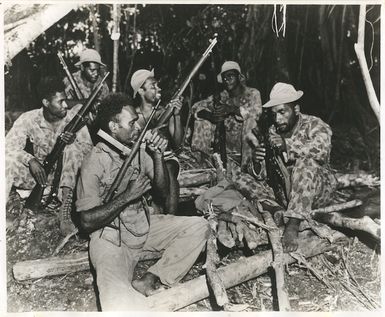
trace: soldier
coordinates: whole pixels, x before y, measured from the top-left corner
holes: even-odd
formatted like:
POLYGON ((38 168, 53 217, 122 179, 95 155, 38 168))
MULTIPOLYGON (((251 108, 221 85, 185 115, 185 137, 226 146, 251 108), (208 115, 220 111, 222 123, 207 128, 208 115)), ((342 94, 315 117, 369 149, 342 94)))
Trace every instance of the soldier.
MULTIPOLYGON (((289 173, 291 185, 288 195, 288 202, 287 209, 301 214, 307 213, 314 208, 322 207, 332 202, 333 193, 336 189, 337 181, 329 165, 332 133, 331 128, 319 118, 301 113, 298 101, 302 96, 304 92, 295 89, 292 85, 279 82, 272 88, 269 101, 262 106, 270 112, 274 126, 269 131, 269 140, 273 148, 287 153, 287 161, 285 167, 289 173)), ((298 235, 300 220, 293 218, 287 218, 284 213, 284 218, 286 225, 282 241, 285 252, 291 252, 296 250, 298 246, 298 235)), ((247 137, 255 146, 253 155, 254 163, 254 173, 256 177, 264 175, 264 161, 266 153, 265 147, 260 145, 256 137, 249 133, 247 137)), ((269 189, 263 187, 268 185, 263 182, 258 182, 255 191, 261 200, 269 189)))
MULTIPOLYGON (((150 295, 160 283, 170 286, 180 281, 189 270, 205 246, 209 231, 208 221, 200 217, 178 217, 171 215, 149 214, 146 203, 140 198, 152 188, 152 193, 157 195, 167 209, 171 206, 169 200, 171 188, 164 160, 164 152, 167 146, 167 140, 156 132, 149 130, 145 137, 145 145, 136 156, 127 172, 127 176, 133 171, 132 179, 125 177, 119 187, 118 192, 111 201, 103 204, 103 200, 123 163, 120 153, 116 149, 103 142, 97 144, 83 163, 78 185, 76 206, 81 215, 81 225, 90 233, 90 259, 96 270, 97 282, 102 310, 141 310, 146 309, 143 295, 150 295), (147 270, 143 277, 132 282, 134 269, 142 250, 153 251, 164 251, 161 259, 147 270)), ((136 125, 138 116, 134 108, 130 105, 127 97, 121 94, 111 94, 102 101, 98 115, 98 121, 102 130, 121 143, 129 147, 136 141, 139 131, 136 125)))
POLYGON ((76 134, 68 132, 63 132, 64 127, 68 124, 81 108, 80 104, 69 110, 65 101, 64 84, 58 77, 45 77, 40 82, 37 89, 42 102, 42 107, 22 114, 15 122, 6 137, 5 155, 6 161, 6 198, 13 186, 20 189, 32 189, 37 183, 43 186, 52 185, 54 177, 53 173, 47 176, 41 163, 52 150, 59 136, 67 145, 64 150, 62 172, 60 176, 58 197, 62 204, 59 212, 60 228, 63 235, 65 235, 73 230, 74 226, 71 220, 71 215, 73 191, 76 183, 76 176, 84 156, 93 147, 87 128, 83 128, 76 134), (32 152, 26 149, 27 139, 32 145, 32 152))

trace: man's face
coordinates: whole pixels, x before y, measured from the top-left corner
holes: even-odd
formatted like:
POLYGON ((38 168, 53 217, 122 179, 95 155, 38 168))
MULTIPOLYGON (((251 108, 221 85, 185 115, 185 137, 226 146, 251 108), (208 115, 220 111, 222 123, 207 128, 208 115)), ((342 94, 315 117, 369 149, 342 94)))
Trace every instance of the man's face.
POLYGON ((68 107, 65 101, 66 97, 65 93, 63 92, 56 92, 53 96, 47 99, 43 99, 43 104, 51 115, 60 119, 66 117, 67 113, 67 109, 68 107))
POLYGON ((140 93, 143 98, 146 102, 154 104, 155 103, 161 98, 161 89, 158 85, 158 81, 153 77, 148 77, 140 89, 140 93))
POLYGON ((98 63, 90 62, 88 63, 86 63, 82 64, 81 68, 83 75, 88 82, 94 83, 96 82, 99 76, 100 70, 100 66, 98 63))
POLYGON ((239 73, 237 70, 228 70, 222 74, 222 80, 226 90, 230 91, 236 88, 240 84, 239 73))
POLYGON ((294 105, 286 104, 281 104, 275 106, 271 108, 272 115, 274 124, 275 124, 278 133, 286 133, 292 130, 298 119, 298 116, 295 110, 295 106, 294 105))
POLYGON ((138 116, 131 106, 124 106, 120 114, 117 115, 117 120, 115 123, 117 126, 114 132, 116 139, 122 143, 130 146, 138 139, 140 132, 139 128, 136 124, 137 119, 138 121, 138 116))

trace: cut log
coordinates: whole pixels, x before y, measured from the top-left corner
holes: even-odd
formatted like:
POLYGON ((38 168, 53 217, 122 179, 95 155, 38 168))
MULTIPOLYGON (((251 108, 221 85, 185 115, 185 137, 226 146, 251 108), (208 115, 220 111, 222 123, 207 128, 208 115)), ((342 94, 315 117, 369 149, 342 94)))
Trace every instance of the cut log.
MULTIPOLYGON (((146 299, 151 310, 158 311, 175 311, 205 298, 209 297, 209 291, 207 285, 205 275, 204 275, 151 296, 146 299)), ((246 258, 242 258, 235 262, 226 266, 219 268, 217 271, 227 289, 256 277, 262 274, 266 273, 272 261, 272 251, 263 251, 256 255, 246 258)), ((299 236, 299 247, 298 252, 302 253, 305 257, 309 257, 314 256, 334 248, 335 245, 330 244, 327 240, 318 238, 314 236, 310 237, 304 232, 301 232, 299 236)), ((347 239, 341 232, 333 231, 333 240, 342 240, 347 241, 347 239)), ((284 263, 289 264, 297 261, 289 255, 285 253, 284 263)))
POLYGON ((211 169, 206 169, 208 170, 201 171, 197 173, 195 172, 191 172, 186 171, 180 174, 178 181, 181 188, 184 187, 194 187, 206 184, 210 184, 216 180, 216 176, 214 171, 211 169))
POLYGON ((353 230, 358 230, 363 231, 368 233, 377 240, 381 240, 381 226, 369 217, 365 216, 361 218, 353 218, 345 217, 339 213, 333 212, 334 213, 322 214, 316 214, 312 217, 320 222, 333 226, 347 228, 353 230))
POLYGON ((201 195, 206 192, 208 188, 206 187, 191 187, 189 188, 180 188, 179 200, 180 202, 183 201, 193 200, 197 197, 201 195))
MULTIPOLYGON (((88 251, 62 256, 58 256, 41 259, 18 262, 13 266, 13 275, 16 280, 20 281, 64 274, 87 270, 90 268, 89 264, 88 251)), ((161 257, 161 253, 155 252, 143 252, 140 257, 140 261, 151 260, 157 259, 161 257)))
POLYGON ((217 271, 217 266, 219 263, 219 257, 217 247, 217 243, 216 232, 217 222, 215 218, 215 215, 211 207, 209 219, 210 228, 210 234, 207 242, 206 261, 205 265, 206 269, 206 275, 208 284, 212 290, 215 297, 216 303, 221 307, 229 303, 229 300, 227 295, 226 290, 220 277, 217 271))
POLYGON ((279 309, 281 311, 290 311, 291 309, 289 298, 285 282, 284 263, 284 256, 282 244, 281 239, 282 234, 280 230, 276 225, 270 212, 264 211, 261 205, 259 203, 258 209, 259 209, 266 224, 271 227, 274 227, 274 230, 268 231, 268 234, 273 252, 273 259, 272 266, 274 270, 275 274, 276 286, 277 294, 279 309))

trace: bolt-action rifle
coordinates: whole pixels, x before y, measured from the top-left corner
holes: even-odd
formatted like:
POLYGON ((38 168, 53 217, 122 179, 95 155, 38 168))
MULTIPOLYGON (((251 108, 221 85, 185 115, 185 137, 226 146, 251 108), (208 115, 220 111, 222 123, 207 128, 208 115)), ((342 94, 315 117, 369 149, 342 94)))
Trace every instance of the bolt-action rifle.
MULTIPOLYGON (((110 73, 108 72, 103 78, 97 87, 96 87, 87 101, 69 123, 64 128, 63 132, 68 132, 75 133, 79 131, 84 125, 86 115, 99 92, 102 87, 104 82, 110 73)), ((59 136, 51 152, 47 156, 42 164, 45 172, 47 176, 49 175, 62 153, 64 149, 67 144, 59 136)), ((44 186, 37 184, 33 189, 26 201, 25 207, 32 210, 36 210, 40 208, 42 203, 42 199, 44 190, 44 186)))
POLYGON ((272 145, 269 138, 269 131, 272 127, 271 115, 269 111, 264 110, 258 122, 258 129, 256 128, 252 129, 252 133, 257 137, 260 143, 264 145, 266 151, 265 154, 265 162, 267 177, 266 181, 273 190, 277 200, 282 206, 287 207, 289 199, 290 189, 291 189, 290 176, 285 164, 287 155, 287 153, 272 145))

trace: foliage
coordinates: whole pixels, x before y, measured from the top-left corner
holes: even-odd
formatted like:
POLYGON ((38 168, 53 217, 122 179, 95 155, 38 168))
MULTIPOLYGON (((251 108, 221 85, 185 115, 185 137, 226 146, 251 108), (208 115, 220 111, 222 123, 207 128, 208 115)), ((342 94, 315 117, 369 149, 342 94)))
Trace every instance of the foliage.
MULTIPOLYGON (((285 18, 277 6, 275 12, 273 5, 166 5, 122 4, 120 26, 119 77, 118 90, 131 93, 129 80, 133 72, 140 68, 155 69, 156 76, 160 78, 165 101, 172 94, 206 48, 214 33, 218 33, 218 43, 215 51, 216 69, 212 71, 209 60, 201 67, 200 74, 194 80, 194 101, 212 93, 214 79, 222 62, 226 60, 235 60, 239 62, 250 86, 258 88, 261 92, 263 101, 267 100, 271 88, 276 81, 289 81, 305 92, 302 107, 305 112, 319 116, 332 125, 344 124, 354 126, 364 138, 377 124, 369 106, 364 85, 353 47, 356 42, 359 6, 345 5, 287 5, 285 18), (277 18, 278 26, 285 21, 286 29, 284 38, 282 30, 277 36, 272 29, 274 11, 277 18)), ((62 73, 55 54, 58 49, 64 51, 70 66, 76 61, 78 52, 85 46, 98 48, 105 63, 112 66, 112 41, 110 37, 112 25, 112 5, 108 4, 82 5, 77 11, 73 11, 35 40, 30 47, 16 57, 6 77, 7 107, 14 103, 25 105, 25 100, 33 100, 33 83, 44 73, 62 73), (26 96, 11 99, 12 95, 19 92, 21 87, 27 87, 26 96)), ((365 47, 375 89, 379 95, 380 62, 380 6, 367 6, 366 42, 365 47)), ((377 133, 374 141, 379 141, 377 133)))

